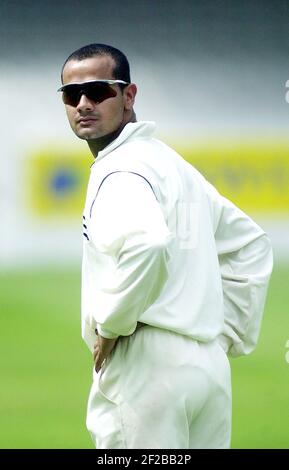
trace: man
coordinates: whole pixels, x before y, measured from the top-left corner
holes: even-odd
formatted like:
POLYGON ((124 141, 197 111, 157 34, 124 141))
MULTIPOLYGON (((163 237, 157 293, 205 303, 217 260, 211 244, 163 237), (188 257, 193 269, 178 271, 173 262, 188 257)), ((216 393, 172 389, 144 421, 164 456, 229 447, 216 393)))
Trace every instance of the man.
POLYGON ((97 448, 228 448, 230 444, 231 422, 231 395, 230 368, 226 353, 236 356, 251 353, 257 342, 267 287, 272 267, 271 247, 267 236, 251 219, 216 191, 196 170, 165 144, 153 138, 154 122, 138 122, 133 108, 137 89, 130 79, 129 65, 125 56, 115 48, 100 44, 90 44, 70 55, 63 66, 61 90, 71 128, 79 138, 86 140, 95 159, 91 171, 83 217, 84 237, 82 284, 82 335, 94 357, 94 378, 88 402, 87 425, 97 448))

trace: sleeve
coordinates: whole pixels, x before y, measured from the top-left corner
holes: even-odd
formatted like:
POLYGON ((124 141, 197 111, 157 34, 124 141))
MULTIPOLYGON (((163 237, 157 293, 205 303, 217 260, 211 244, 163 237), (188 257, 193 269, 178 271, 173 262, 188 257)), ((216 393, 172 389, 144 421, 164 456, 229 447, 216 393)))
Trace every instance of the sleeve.
POLYGON ((215 192, 215 216, 216 220, 215 237, 222 281, 224 305, 224 329, 219 338, 221 345, 230 356, 246 355, 253 351, 257 343, 261 325, 267 290, 273 266, 273 260, 271 244, 267 235, 254 221, 227 199, 215 192))
POLYGON ((167 245, 170 235, 161 208, 149 183, 144 177, 128 172, 119 172, 107 176, 103 181, 93 205, 91 216, 90 230, 92 241, 98 251, 110 257, 113 267, 106 277, 102 288, 98 293, 93 314, 97 324, 98 333, 107 338, 112 338, 129 335, 135 330, 139 317, 153 304, 160 294, 167 279, 167 270, 168 256, 167 245))

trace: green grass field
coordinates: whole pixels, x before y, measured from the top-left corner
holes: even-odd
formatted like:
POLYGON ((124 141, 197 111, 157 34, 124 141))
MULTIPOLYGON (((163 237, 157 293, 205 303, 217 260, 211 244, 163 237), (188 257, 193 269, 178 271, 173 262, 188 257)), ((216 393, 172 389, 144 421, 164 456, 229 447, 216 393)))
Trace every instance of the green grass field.
MULTIPOLYGON (((78 270, 54 270, 50 269, 13 272, 0 274, 0 293, 1 331, 0 354, 1 372, 0 403, 0 448, 94 448, 85 427, 86 403, 91 381, 92 358, 80 336, 80 275, 78 270)), ((251 356, 231 360, 233 385, 233 423, 232 448, 289 448, 289 364, 285 359, 286 350, 285 345, 289 337, 289 267, 278 267, 273 274, 259 343, 255 352, 251 356)))

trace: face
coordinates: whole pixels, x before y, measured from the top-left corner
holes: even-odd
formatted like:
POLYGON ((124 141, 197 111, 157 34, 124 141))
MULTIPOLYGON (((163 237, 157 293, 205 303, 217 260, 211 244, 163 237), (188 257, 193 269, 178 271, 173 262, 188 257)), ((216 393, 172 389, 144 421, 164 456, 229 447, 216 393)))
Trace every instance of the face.
MULTIPOLYGON (((66 111, 71 128, 79 138, 87 140, 99 139, 122 128, 130 119, 133 107, 136 88, 134 84, 129 85, 122 91, 118 84, 110 85, 116 91, 116 96, 110 97, 99 103, 95 102, 83 95, 81 97, 77 106, 65 104, 66 111)), ((69 61, 65 66, 63 72, 63 85, 71 83, 103 79, 113 79, 114 60, 109 56, 97 56, 79 61, 75 60, 69 61)))

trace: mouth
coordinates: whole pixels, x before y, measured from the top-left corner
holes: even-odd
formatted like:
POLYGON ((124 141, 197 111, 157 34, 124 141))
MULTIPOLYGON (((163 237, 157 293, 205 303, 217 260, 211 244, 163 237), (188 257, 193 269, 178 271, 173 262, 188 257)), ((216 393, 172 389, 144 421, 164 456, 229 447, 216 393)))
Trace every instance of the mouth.
POLYGON ((94 124, 97 120, 97 118, 93 117, 84 117, 77 120, 77 124, 83 125, 84 126, 94 124))

